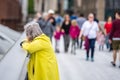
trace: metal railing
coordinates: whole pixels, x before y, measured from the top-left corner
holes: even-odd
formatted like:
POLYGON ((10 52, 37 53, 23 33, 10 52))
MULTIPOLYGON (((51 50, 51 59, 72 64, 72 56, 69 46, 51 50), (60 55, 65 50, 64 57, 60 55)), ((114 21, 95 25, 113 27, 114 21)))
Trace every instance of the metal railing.
MULTIPOLYGON (((21 73, 24 73, 22 72, 25 64, 26 58, 27 55, 23 49, 21 49, 20 45, 19 45, 21 41, 25 38, 25 33, 23 33, 23 35, 21 37, 15 44, 11 49, 0 62, 0 80, 20 80, 20 77, 24 75, 21 75, 21 73)), ((25 78, 25 75, 24 76, 25 78)))

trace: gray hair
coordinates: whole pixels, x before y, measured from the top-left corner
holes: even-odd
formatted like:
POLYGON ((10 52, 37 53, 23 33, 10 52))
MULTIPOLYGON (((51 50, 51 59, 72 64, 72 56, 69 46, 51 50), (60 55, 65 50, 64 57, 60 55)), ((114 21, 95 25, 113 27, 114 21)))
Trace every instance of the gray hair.
POLYGON ((44 12, 42 16, 44 18, 42 19, 47 19, 48 17, 48 13, 46 12, 44 12))
POLYGON ((25 25, 25 29, 26 35, 31 42, 34 38, 39 36, 43 33, 38 23, 34 22, 30 22, 32 23, 29 23, 25 25))
POLYGON ((93 13, 89 13, 88 17, 94 17, 94 14, 93 13))

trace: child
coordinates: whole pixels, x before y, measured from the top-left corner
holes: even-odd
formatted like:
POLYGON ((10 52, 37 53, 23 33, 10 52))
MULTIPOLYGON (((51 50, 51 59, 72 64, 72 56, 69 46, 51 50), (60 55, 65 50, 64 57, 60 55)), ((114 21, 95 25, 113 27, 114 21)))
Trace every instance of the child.
POLYGON ((55 44, 55 50, 58 54, 60 52, 59 49, 59 44, 61 35, 65 34, 64 33, 64 30, 61 30, 61 27, 59 25, 56 27, 56 31, 54 32, 55 44))
POLYGON ((104 48, 105 39, 105 35, 104 35, 103 31, 100 31, 98 34, 97 39, 99 46, 99 50, 103 50, 104 48))
POLYGON ((77 24, 76 20, 72 20, 72 25, 70 27, 70 31, 69 31, 71 39, 72 39, 72 42, 71 53, 77 54, 75 52, 76 48, 75 50, 75 44, 78 40, 78 35, 79 37, 80 30, 77 24))

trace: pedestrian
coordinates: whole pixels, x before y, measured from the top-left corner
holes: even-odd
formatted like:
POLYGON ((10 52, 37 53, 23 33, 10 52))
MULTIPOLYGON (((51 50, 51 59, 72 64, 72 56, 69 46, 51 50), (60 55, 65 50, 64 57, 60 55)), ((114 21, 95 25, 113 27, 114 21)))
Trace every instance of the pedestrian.
POLYGON ((36 22, 42 18, 42 16, 40 12, 37 12, 35 15, 34 21, 36 21, 36 22))
POLYGON ((85 18, 83 13, 80 13, 79 17, 76 19, 77 23, 79 27, 79 29, 81 29, 83 24, 86 20, 86 18, 85 18))
POLYGON ((55 15, 56 25, 62 25, 63 21, 63 17, 61 16, 59 15, 61 14, 56 13, 55 15))
POLYGON ((52 42, 52 38, 55 28, 50 22, 48 19, 48 13, 46 12, 44 12, 42 16, 43 19, 39 20, 38 20, 37 24, 38 23, 44 34, 45 33, 51 40, 52 42))
POLYGON ((24 50, 25 50, 29 53, 27 54, 30 54, 30 57, 28 65, 28 80, 59 80, 58 66, 57 63, 56 57, 51 43, 49 38, 44 34, 40 28, 38 23, 32 22, 34 23, 27 24, 25 29, 26 33, 26 39, 20 44, 24 50))
POLYGON ((112 26, 112 18, 113 17, 109 16, 106 23, 105 22, 104 29, 105 29, 106 41, 105 40, 107 49, 109 49, 110 52, 112 48, 112 46, 109 42, 109 37, 112 26))
POLYGON ((66 14, 64 18, 64 21, 62 25, 61 29, 63 29, 65 33, 63 37, 64 37, 64 40, 65 52, 69 51, 68 50, 69 45, 70 41, 69 30, 70 30, 71 22, 70 18, 68 14, 66 14))
POLYGON ((88 16, 88 20, 83 24, 80 34, 80 39, 82 35, 85 37, 85 42, 86 56, 86 60, 89 60, 89 51, 91 48, 91 61, 94 61, 94 52, 95 48, 94 50, 95 46, 95 43, 97 35, 97 34, 99 30, 97 22, 94 21, 94 17, 93 13, 90 13, 88 16))
POLYGON ((99 50, 102 50, 103 52, 104 48, 105 38, 104 32, 102 30, 100 31, 99 32, 97 36, 97 41, 99 45, 99 50))
POLYGON ((61 45, 59 45, 61 36, 62 35, 64 34, 64 30, 61 30, 60 24, 59 26, 58 24, 54 33, 55 43, 55 50, 58 54, 60 51, 59 47, 60 48, 59 46, 61 45))
POLYGON ((41 13, 37 12, 34 16, 34 18, 28 18, 28 22, 36 22, 42 18, 41 13))
POLYGON ((54 15, 55 14, 54 10, 50 9, 48 12, 48 19, 54 27, 56 27, 56 23, 54 15))
MULTIPOLYGON (((77 23, 79 27, 79 29, 81 29, 83 24, 86 20, 86 18, 85 18, 83 13, 80 13, 79 17, 75 20, 77 20, 77 23)), ((80 48, 82 48, 83 40, 81 37, 80 44, 80 48)))
POLYGON ((94 14, 94 21, 98 23, 99 26, 99 20, 97 18, 96 13, 92 13, 94 14))
POLYGON ((76 45, 80 31, 79 26, 78 28, 77 21, 76 20, 72 20, 72 24, 71 22, 72 26, 71 24, 69 33, 72 40, 71 53, 76 54, 76 45))
POLYGON ((76 14, 74 13, 76 12, 73 12, 70 17, 71 20, 76 20, 78 18, 76 14))
POLYGON ((44 19, 42 17, 42 13, 38 12, 35 14, 36 22, 39 22, 37 21, 44 19))
MULTIPOLYGON (((112 27, 109 39, 110 39, 109 42, 112 43, 113 51, 113 61, 111 62, 113 66, 116 66, 117 52, 118 51, 120 51, 120 10, 118 10, 117 12, 116 10, 115 16, 116 20, 113 21, 112 26, 112 27)), ((120 67, 120 52, 118 52, 119 54, 119 69, 120 67)))

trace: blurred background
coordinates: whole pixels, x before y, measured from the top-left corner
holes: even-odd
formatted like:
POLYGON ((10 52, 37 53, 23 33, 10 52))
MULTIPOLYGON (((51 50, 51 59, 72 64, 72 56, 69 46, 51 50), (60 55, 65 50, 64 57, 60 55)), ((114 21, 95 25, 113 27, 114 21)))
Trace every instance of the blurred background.
MULTIPOLYGON (((50 9, 54 10, 57 13, 63 16, 66 12, 67 13, 71 16, 72 15, 79 15, 79 13, 84 13, 85 17, 91 12, 95 13, 97 18, 101 21, 105 21, 106 20, 108 16, 112 16, 114 19, 114 16, 113 15, 116 8, 119 9, 120 7, 120 0, 11 0, 0 0, 0 23, 2 27, 0 27, 2 31, 0 31, 0 32, 5 33, 3 34, 9 37, 14 43, 16 40, 18 36, 19 38, 20 32, 24 31, 23 30, 23 25, 27 22, 31 20, 36 12, 40 12, 41 13, 46 12, 50 9), (6 30, 6 26, 7 27, 7 33, 5 29, 4 31, 4 27, 6 30), (10 35, 10 33, 9 31, 12 31, 11 32, 12 34, 10 35), (15 33, 13 35, 13 31, 15 33), (14 36, 11 38, 10 36, 14 36), (9 28, 11 29, 9 30, 9 29, 8 28, 9 28), (14 31, 12 30, 16 30, 14 31)), ((3 46, 0 47, 1 51, 0 53, 1 55, 4 51, 5 52, 9 50, 7 49, 2 48, 3 46)), ((4 40, 4 38, 0 36, 0 40, 4 40)))
POLYGON ((0 54, 2 54, 2 55, 8 52, 8 51, 14 44, 19 38, 21 34, 21 33, 24 29, 23 30, 23 25, 27 22, 32 20, 36 12, 40 12, 41 13, 46 12, 50 9, 54 10, 56 13, 62 16, 66 13, 67 13, 71 16, 72 15, 76 15, 77 17, 80 13, 84 13, 85 17, 91 12, 95 13, 96 14, 96 18, 100 20, 98 21, 104 21, 106 20, 108 16, 112 16, 114 19, 114 16, 113 15, 116 8, 120 8, 120 0, 11 0, 0 0, 0 33, 0 42, 2 45, 0 47, 0 54), (8 45, 7 47, 5 46, 8 45))
MULTIPOLYGON (((19 80, 24 80, 22 78, 25 78, 26 74, 26 71, 22 67, 26 65, 25 61, 26 55, 24 55, 24 59, 22 58, 23 56, 22 52, 18 55, 21 55, 19 59, 18 56, 14 56, 16 52, 13 52, 19 49, 19 48, 15 46, 18 45, 23 37, 21 39, 22 34, 24 31, 24 26, 27 22, 32 21, 35 16, 34 16, 37 12, 41 13, 48 12, 49 9, 51 9, 55 11, 55 14, 58 14, 63 17, 65 13, 67 13, 71 16, 74 15, 79 16, 80 13, 83 13, 86 18, 90 12, 92 12, 94 13, 96 18, 100 21, 100 26, 101 24, 103 28, 103 23, 105 23, 108 17, 108 16, 112 16, 113 20, 114 18, 114 13, 116 9, 120 9, 120 0, 0 0, 0 60, 3 59, 3 58, 7 53, 14 53, 14 55, 9 55, 7 56, 12 56, 17 58, 16 61, 16 63, 14 63, 15 59, 10 57, 6 59, 5 57, 5 59, 9 61, 10 60, 11 64, 8 64, 10 69, 9 70, 11 69, 11 73, 12 72, 14 64, 18 63, 17 62, 17 60, 21 60, 21 62, 20 64, 16 64, 20 66, 19 68, 17 68, 18 66, 14 69, 18 70, 21 67, 21 70, 17 71, 20 73, 21 72, 25 72, 21 75, 25 77, 21 77, 21 79, 19 80), (14 50, 11 52, 11 48, 12 48, 15 47, 14 50), (16 45, 17 40, 18 42, 16 45), (19 39, 20 41, 18 41, 19 39), (13 64, 12 62, 13 60, 13 64)), ((58 60, 59 58, 60 66, 63 65, 64 59, 70 59, 65 64, 65 66, 68 62, 70 64, 66 66, 70 67, 69 66, 69 65, 73 66, 75 65, 71 65, 70 61, 71 59, 71 62, 75 60, 77 58, 70 55, 59 55, 58 60)), ((68 78, 72 76, 68 75, 66 78, 61 80, 81 80, 74 77, 74 79, 70 78, 72 79, 68 78)), ((101 60, 100 61, 98 60, 99 61, 98 64, 97 63, 98 62, 94 63, 98 65, 97 67, 101 66, 98 70, 98 72, 101 67, 105 70, 106 70, 106 66, 103 66, 99 65, 99 63, 101 60)), ((112 58, 109 57, 111 56, 107 54, 108 55, 103 55, 106 57, 108 61, 112 58)), ((3 60, 3 61, 2 67, 0 67, 1 71, 4 67, 5 60, 3 60)), ((67 70, 67 68, 63 66, 61 66, 65 68, 63 69, 61 68, 62 71, 67 70)), ((105 80, 109 80, 105 75, 104 78, 105 80)), ((83 79, 86 80, 88 80, 84 74, 82 76, 87 79, 83 79)), ((118 73, 115 69, 114 73, 118 74, 119 72, 118 73)), ((68 70, 69 71, 65 73, 73 73, 68 70)), ((10 73, 8 74, 7 72, 2 74, 7 74, 9 75, 10 73)), ((120 80, 119 79, 120 78, 116 75, 118 78, 116 80, 120 80)), ((105 51, 100 53, 101 56, 101 53, 106 53, 105 51)), ((114 78, 112 79, 110 80, 115 80, 115 78, 113 75, 114 78)), ((90 66, 92 65, 87 63, 85 65, 87 64, 90 66)), ((76 71, 79 69, 77 66, 76 71)), ((10 79, 13 80, 17 80, 19 79, 10 79)), ((108 71, 110 70, 112 73, 112 71, 110 68, 108 71)), ((112 74, 108 75, 106 76, 111 76, 112 74)), ((83 60, 83 65, 85 63, 83 60)), ((103 76, 99 79, 99 80, 101 80, 101 79, 103 76)), ((70 70, 73 71, 73 68, 70 70)), ((18 54, 20 51, 18 50, 18 54)), ((84 53, 83 51, 80 53, 84 53)), ((78 61, 80 60, 76 60, 76 62, 78 61)), ((103 65, 105 64, 101 62, 103 65)), ((95 68, 93 66, 93 68, 91 70, 95 68)), ((81 57, 81 56, 82 55, 78 56, 81 57)), ((98 59, 100 58, 98 57, 97 57, 98 59)), ((8 67, 5 68, 8 69, 8 67)), ((18 77, 22 76, 19 74, 20 76, 18 77)), ((2 77, 1 74, 0 77, 2 77)), ((77 75, 80 73, 76 74, 77 75)), ((92 80, 94 79, 89 79, 92 80)), ((106 52, 108 53, 110 52, 106 52)), ((102 55, 101 57, 103 57, 102 55)), ((74 61, 73 63, 75 63, 74 61)), ((81 67, 83 67, 84 68, 84 66, 81 67)), ((97 68, 96 71, 97 72, 97 68)), ((13 72, 15 72, 14 70, 13 72)), ((102 75, 102 73, 100 74, 102 75)), ((97 78, 97 74, 96 75, 97 78)), ((79 77, 78 75, 77 77, 79 77)), ((5 78, 4 80, 6 80, 5 78)), ((25 38, 25 35, 24 36, 25 38)), ((78 52, 79 54, 79 51, 78 52)), ((107 65, 107 62, 106 63, 107 65)), ((104 74, 104 71, 103 72, 104 74)), ((64 75, 63 76, 64 78, 64 75)))
POLYGON ((56 13, 57 12, 62 15, 67 12, 68 13, 71 15, 74 14, 84 13, 85 16, 87 16, 89 12, 93 12, 95 13, 97 18, 101 21, 103 21, 107 19, 105 18, 109 15, 113 15, 114 11, 116 8, 120 8, 120 0, 11 0, 13 1, 9 0, 0 0, 0 24, 6 25, 7 26, 13 29, 18 30, 22 30, 22 27, 23 23, 27 21, 29 17, 32 17, 35 12, 45 12, 49 10, 49 9, 53 9, 56 13))

